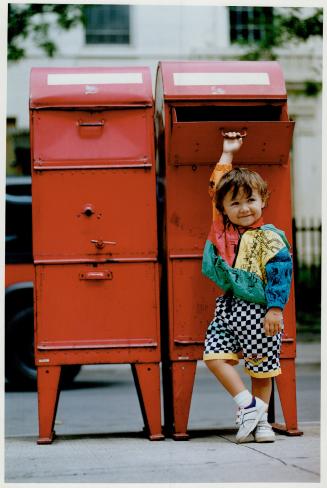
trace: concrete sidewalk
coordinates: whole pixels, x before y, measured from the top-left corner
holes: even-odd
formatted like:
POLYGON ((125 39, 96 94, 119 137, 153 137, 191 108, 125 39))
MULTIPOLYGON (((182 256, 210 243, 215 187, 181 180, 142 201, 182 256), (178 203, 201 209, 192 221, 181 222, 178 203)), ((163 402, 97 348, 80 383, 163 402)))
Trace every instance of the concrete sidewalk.
POLYGON ((296 349, 296 359, 295 361, 297 365, 304 365, 302 364, 311 365, 316 365, 320 364, 321 358, 321 342, 297 342, 296 349))
POLYGON ((6 440, 6 482, 74 483, 78 482, 101 483, 141 483, 145 482, 158 483, 210 483, 233 482, 320 482, 319 424, 302 425, 304 435, 300 437, 289 437, 278 435, 275 443, 259 444, 253 442, 239 445, 235 443, 235 431, 230 429, 221 429, 217 431, 191 431, 191 440, 177 442, 170 439, 152 443, 138 433, 127 433, 60 436, 60 440, 49 446, 39 446, 35 444, 35 437, 15 438, 6 440))
MULTIPOLYGON (((74 408, 69 419, 68 406, 73 391, 63 392, 66 405, 57 419, 56 430, 59 438, 51 445, 40 446, 36 444, 36 393, 25 415, 25 423, 32 422, 31 427, 18 430, 19 435, 12 431, 6 439, 5 454, 6 482, 77 483, 83 482, 96 483, 218 483, 282 482, 319 483, 320 479, 320 423, 318 414, 315 421, 300 420, 311 418, 305 414, 315 396, 319 401, 320 343, 297 343, 297 375, 306 376, 309 386, 300 397, 302 417, 299 421, 299 428, 304 432, 304 436, 292 437, 277 434, 276 443, 259 444, 254 442, 236 444, 235 439, 236 428, 232 428, 233 404, 224 392, 217 396, 217 392, 211 393, 211 378, 203 365, 199 362, 198 380, 194 390, 190 420, 190 440, 177 442, 171 439, 152 443, 143 436, 138 405, 133 406, 133 398, 119 392, 135 390, 129 379, 129 368, 124 366, 115 369, 115 365, 106 366, 113 380, 118 377, 123 380, 115 388, 115 380, 109 388, 111 397, 109 403, 103 402, 103 387, 100 397, 96 396, 95 388, 81 391, 83 405, 79 407, 85 411, 85 423, 89 422, 89 427, 84 429, 72 420, 78 408, 74 408), (124 417, 124 403, 130 399, 128 418, 124 417), (90 395, 96 403, 96 409, 91 410, 90 395), (116 408, 110 418, 109 411, 116 408), (60 419, 66 421, 63 426, 60 419)), ((94 375, 98 367, 94 366, 81 372, 81 384, 94 375)), ((17 402, 20 397, 13 394, 10 402, 17 402)), ((18 416, 21 406, 11 416, 18 416)), ((107 372, 97 371, 99 378, 107 372)))

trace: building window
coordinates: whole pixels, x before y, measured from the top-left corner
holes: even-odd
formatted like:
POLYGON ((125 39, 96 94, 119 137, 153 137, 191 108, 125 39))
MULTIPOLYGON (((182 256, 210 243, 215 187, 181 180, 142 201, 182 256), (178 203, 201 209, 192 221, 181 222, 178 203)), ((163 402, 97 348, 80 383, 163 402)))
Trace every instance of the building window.
POLYGON ((130 44, 130 7, 127 5, 85 5, 85 19, 86 23, 85 27, 86 37, 86 44, 130 44))
POLYGON ((273 26, 273 7, 229 7, 230 31, 230 36, 231 42, 247 42, 249 43, 262 41, 266 37, 273 26))

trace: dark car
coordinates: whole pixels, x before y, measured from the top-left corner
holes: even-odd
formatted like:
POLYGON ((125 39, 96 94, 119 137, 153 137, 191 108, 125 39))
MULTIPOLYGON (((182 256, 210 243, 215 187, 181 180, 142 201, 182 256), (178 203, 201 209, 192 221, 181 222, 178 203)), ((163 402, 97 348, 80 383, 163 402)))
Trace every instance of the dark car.
MULTIPOLYGON (((9 176, 6 181, 6 219, 5 280, 5 375, 8 382, 13 388, 36 388, 36 370, 34 362, 34 323, 33 292, 34 270, 32 251, 32 211, 31 176, 9 176)), ((62 382, 67 385, 73 380, 80 370, 79 364, 72 366, 65 366, 62 371, 62 382)))

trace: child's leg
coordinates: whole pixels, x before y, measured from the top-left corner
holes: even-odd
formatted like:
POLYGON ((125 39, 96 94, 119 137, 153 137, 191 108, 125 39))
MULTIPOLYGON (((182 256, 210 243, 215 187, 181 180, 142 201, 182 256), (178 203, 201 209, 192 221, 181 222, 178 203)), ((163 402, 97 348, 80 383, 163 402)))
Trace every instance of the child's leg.
MULTIPOLYGON (((268 404, 269 404, 272 388, 272 383, 271 378, 259 378, 251 377, 252 385, 252 394, 258 397, 268 404)), ((268 416, 267 411, 260 420, 254 433, 254 438, 256 442, 275 442, 275 434, 271 426, 268 422, 268 416)))
POLYGON ((207 366, 229 393, 234 397, 238 394, 247 389, 238 373, 235 369, 233 365, 227 360, 223 359, 213 359, 211 360, 206 360, 205 362, 207 366))
POLYGON ((261 399, 266 403, 269 404, 270 399, 272 390, 272 383, 271 378, 261 378, 251 377, 252 387, 252 392, 253 396, 259 397, 261 399))
MULTIPOLYGON (((239 428, 236 437, 237 442, 244 442, 250 433, 254 430, 265 411, 268 405, 259 398, 261 397, 252 396, 245 386, 237 371, 234 367, 235 361, 223 359, 215 359, 211 360, 206 360, 205 362, 207 366, 225 388, 232 396, 239 408, 236 422, 239 428)), ((261 394, 263 389, 259 388, 261 394)))

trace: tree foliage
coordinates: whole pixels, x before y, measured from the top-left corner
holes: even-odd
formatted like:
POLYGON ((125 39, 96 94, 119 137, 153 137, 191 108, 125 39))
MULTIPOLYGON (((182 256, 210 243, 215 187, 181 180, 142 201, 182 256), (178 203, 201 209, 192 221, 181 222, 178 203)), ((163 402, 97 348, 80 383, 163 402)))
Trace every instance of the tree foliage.
MULTIPOLYGON (((67 4, 8 4, 8 61, 18 61, 26 56, 23 41, 28 38, 48 56, 53 57, 57 51, 56 41, 50 37, 50 27, 54 24, 63 30, 67 30, 81 23, 85 23, 84 5, 67 4)), ((323 8, 312 9, 311 15, 303 18, 303 8, 292 8, 274 9, 273 23, 265 25, 264 34, 260 40, 250 43, 244 40, 236 42, 248 48, 241 59, 253 60, 277 58, 276 48, 287 46, 288 42, 305 41, 313 36, 323 37, 323 8)))
POLYGON ((54 24, 62 30, 67 30, 81 23, 84 23, 84 15, 83 6, 79 5, 49 4, 8 4, 8 61, 18 61, 26 56, 24 41, 28 38, 48 56, 53 57, 57 51, 56 41, 50 37, 50 27, 54 24))
MULTIPOLYGON (((277 49, 287 47, 290 43, 294 44, 306 41, 310 38, 315 37, 322 37, 323 33, 323 8, 318 8, 312 9, 310 16, 303 16, 303 9, 297 7, 283 8, 282 10, 274 9, 273 22, 264 26, 263 35, 260 40, 254 42, 250 42, 242 40, 235 42, 247 48, 240 59, 245 60, 276 60, 278 56, 277 49)), ((320 93, 322 87, 322 83, 314 80, 308 80, 304 82, 304 94, 308 96, 315 96, 320 93)))
POLYGON ((237 41, 237 43, 248 48, 242 59, 252 60, 267 59, 273 60, 277 58, 276 48, 286 47, 290 43, 303 42, 314 36, 322 37, 323 33, 323 8, 312 9, 311 15, 304 17, 302 8, 296 7, 291 8, 284 8, 283 11, 274 8, 273 22, 264 26, 262 39, 251 42, 244 40, 237 41))

